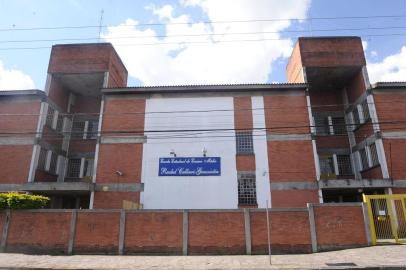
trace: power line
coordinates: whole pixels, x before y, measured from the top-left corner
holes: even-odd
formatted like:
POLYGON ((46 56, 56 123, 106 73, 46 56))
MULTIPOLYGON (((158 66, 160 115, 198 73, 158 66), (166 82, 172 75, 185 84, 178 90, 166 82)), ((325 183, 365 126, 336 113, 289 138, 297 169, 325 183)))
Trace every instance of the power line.
POLYGON ((0 28, 0 31, 21 31, 44 30, 50 30, 73 29, 99 28, 116 27, 123 27, 146 26, 155 26, 178 25, 188 25, 193 23, 198 24, 218 24, 241 23, 270 22, 287 21, 295 20, 296 21, 321 20, 341 20, 358 19, 362 20, 367 19, 373 19, 396 18, 402 18, 406 17, 403 13, 399 15, 381 15, 359 16, 325 17, 291 18, 283 18, 261 19, 239 20, 212 21, 180 22, 156 23, 138 23, 135 25, 91 25, 67 26, 45 27, 31 27, 15 28, 17 27, 9 28, 0 28))
MULTIPOLYGON (((348 31, 378 30, 399 29, 405 29, 405 26, 389 26, 385 27, 375 27, 353 28, 339 28, 325 29, 303 30, 292 30, 270 31, 246 32, 231 32, 215 33, 193 34, 181 34, 173 35, 139 36, 128 36, 110 37, 109 40, 124 39, 137 39, 160 38, 185 37, 196 37, 215 36, 238 35, 254 35, 265 34, 288 33, 296 33, 319 32, 325 32, 348 31)), ((77 38, 50 39, 23 40, 0 40, 0 43, 21 43, 44 42, 67 41, 81 41, 96 40, 100 40, 100 37, 82 38, 77 38)))
MULTIPOLYGON (((115 47, 144 46, 159 46, 163 45, 194 44, 214 44, 218 43, 249 42, 253 42, 276 41, 282 41, 287 40, 291 38, 298 38, 302 36, 290 36, 292 37, 280 38, 274 38, 252 39, 241 39, 229 40, 207 41, 187 41, 183 42, 183 41, 178 42, 144 43, 122 44, 114 44, 115 47)), ((1 51, 12 50, 30 50, 49 49, 53 48, 49 46, 43 46, 41 47, 10 47, 0 48, 1 51)), ((406 36, 406 33, 393 33, 389 34, 381 34, 359 35, 362 37, 376 37, 399 36, 406 36)))

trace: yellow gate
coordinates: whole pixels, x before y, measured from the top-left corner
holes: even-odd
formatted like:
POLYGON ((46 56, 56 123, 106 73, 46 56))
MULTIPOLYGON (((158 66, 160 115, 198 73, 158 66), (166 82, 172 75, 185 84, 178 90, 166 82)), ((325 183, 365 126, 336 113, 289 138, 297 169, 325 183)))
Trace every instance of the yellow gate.
POLYGON ((371 231, 372 243, 374 246, 378 242, 390 242, 394 241, 397 243, 406 243, 406 194, 398 194, 394 195, 363 195, 363 201, 367 204, 369 220, 371 231))

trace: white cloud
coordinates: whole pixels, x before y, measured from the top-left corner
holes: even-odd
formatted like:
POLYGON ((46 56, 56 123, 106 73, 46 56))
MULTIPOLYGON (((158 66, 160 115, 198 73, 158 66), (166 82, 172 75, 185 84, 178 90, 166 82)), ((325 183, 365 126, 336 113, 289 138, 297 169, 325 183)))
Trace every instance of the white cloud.
POLYGON ((18 90, 31 89, 35 88, 34 82, 33 81, 29 75, 27 75, 20 71, 15 69, 6 69, 3 65, 2 61, 0 61, 0 91, 3 90, 18 90))
POLYGON ((400 51, 401 52, 385 57, 382 62, 372 63, 368 63, 367 67, 370 79, 372 83, 380 81, 406 81, 406 46, 403 46, 400 51))
POLYGON ((364 51, 366 51, 368 47, 368 42, 363 40, 362 43, 362 44, 364 51))
MULTIPOLYGON (((163 22, 167 23, 164 27, 166 37, 160 37, 154 28, 141 28, 135 20, 127 19, 122 25, 108 28, 108 32, 102 37, 107 41, 112 42, 129 71, 129 75, 139 80, 145 85, 203 84, 216 83, 265 83, 272 71, 271 66, 274 61, 281 57, 289 57, 293 46, 293 41, 289 39, 282 39, 279 32, 291 26, 291 21, 276 21, 241 23, 214 23, 210 24, 194 23, 188 14, 174 15, 174 6, 166 5, 161 7, 149 6, 147 8, 163 22), (236 40, 257 40, 268 39, 260 42, 253 41, 232 42, 236 40), (127 39, 116 39, 127 36, 139 38, 127 39), (133 45, 135 44, 166 44, 164 45, 133 45), (261 34, 240 34, 256 32, 261 34)), ((299 1, 293 0, 221 0, 180 0, 181 5, 201 8, 206 14, 209 21, 233 21, 287 18, 304 18, 310 5, 310 0, 299 1)))
POLYGON ((372 57, 377 57, 378 55, 377 51, 371 51, 371 53, 370 53, 372 57))

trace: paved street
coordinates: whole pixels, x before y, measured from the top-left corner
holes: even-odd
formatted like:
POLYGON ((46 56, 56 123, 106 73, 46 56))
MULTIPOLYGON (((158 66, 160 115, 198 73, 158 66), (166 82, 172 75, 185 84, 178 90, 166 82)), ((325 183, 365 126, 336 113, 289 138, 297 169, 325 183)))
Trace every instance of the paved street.
POLYGON ((333 263, 352 263, 356 265, 352 268, 358 268, 381 267, 373 269, 406 269, 406 245, 395 245, 391 246, 383 246, 363 248, 303 255, 276 255, 272 257, 272 267, 268 263, 268 256, 96 256, 86 255, 64 256, 32 255, 0 253, 0 269, 23 269, 27 268, 38 269, 166 269, 170 270, 175 269, 350 269, 351 267, 340 266, 340 267, 326 265, 333 263))

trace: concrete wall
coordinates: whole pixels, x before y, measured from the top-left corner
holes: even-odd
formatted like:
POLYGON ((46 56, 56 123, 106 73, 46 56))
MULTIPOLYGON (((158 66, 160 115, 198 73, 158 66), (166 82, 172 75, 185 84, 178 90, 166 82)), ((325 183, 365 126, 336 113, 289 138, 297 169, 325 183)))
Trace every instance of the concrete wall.
MULTIPOLYGON (((235 210, 72 210, 26 210, 12 211, 9 217, 9 222, 5 222, 6 211, 0 211, 0 227, 3 231, 1 243, 4 252, 88 254, 210 254, 266 254, 268 247, 266 213, 265 209, 237 209, 235 210)), ((361 204, 317 205, 307 208, 271 209, 270 213, 272 253, 308 253, 312 251, 350 247, 367 246, 366 229, 361 204)))
MULTIPOLYGON (((141 199, 145 209, 170 209, 189 208, 193 209, 218 208, 238 208, 236 159, 234 131, 230 131, 220 131, 205 133, 188 132, 158 133, 146 133, 147 141, 144 145, 144 149, 142 158, 143 162, 142 182, 145 184, 141 199), (221 176, 178 177, 174 176, 158 176, 159 157, 171 157, 170 153, 173 149, 178 157, 202 157, 202 148, 207 148, 207 157, 221 157, 221 176)), ((145 130, 158 130, 223 129, 234 129, 233 97, 200 97, 198 98, 152 98, 146 100, 145 130), (166 112, 169 111, 202 111, 194 113, 174 113, 148 114, 152 112, 166 112), (220 109, 229 111, 212 112, 220 109)))

